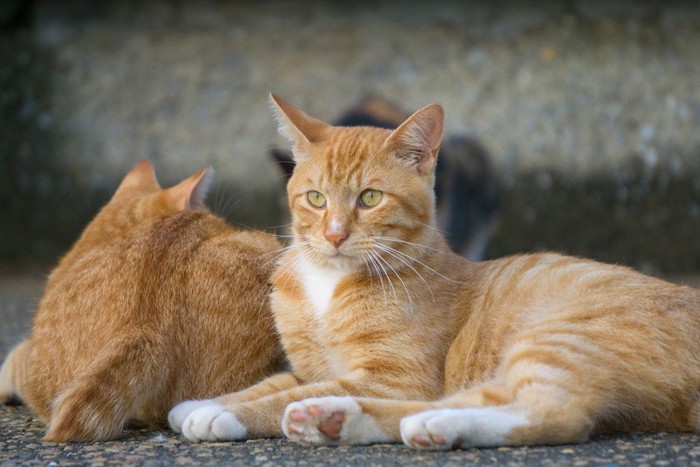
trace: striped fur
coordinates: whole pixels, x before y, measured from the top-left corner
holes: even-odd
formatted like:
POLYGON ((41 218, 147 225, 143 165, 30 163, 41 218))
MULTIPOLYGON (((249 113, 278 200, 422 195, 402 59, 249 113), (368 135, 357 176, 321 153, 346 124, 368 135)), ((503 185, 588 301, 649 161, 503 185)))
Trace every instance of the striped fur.
POLYGON ((236 230, 204 209, 202 203, 211 174, 209 168, 201 171, 171 189, 160 190, 150 164, 144 161, 136 166, 123 181, 116 194, 84 231, 81 237, 50 276, 34 320, 31 336, 12 351, 0 371, 0 404, 13 397, 22 399, 49 425, 45 440, 58 442, 115 438, 129 420, 162 425, 171 406, 184 399, 206 397, 244 388, 281 369, 282 359, 266 297, 272 267, 268 256, 280 247, 272 235, 236 230))
POLYGON ((475 264, 451 252, 434 222, 433 169, 442 127, 442 110, 435 104, 417 111, 397 130, 333 127, 311 118, 275 96, 281 124, 293 143, 298 165, 288 185, 294 237, 273 275, 272 311, 293 372, 276 376, 242 392, 172 409, 171 426, 193 440, 237 439, 283 435, 306 443, 343 443, 404 442, 417 448, 443 449, 456 447, 579 442, 596 432, 642 430, 697 431, 700 382, 700 292, 639 274, 627 268, 549 253, 517 256, 475 264), (382 191, 381 201, 370 209, 357 200, 367 188, 382 191), (308 191, 323 193, 327 204, 316 208, 307 199, 308 191), (328 229, 345 234, 343 242, 329 241, 328 229), (333 290, 313 291, 309 283, 333 290))

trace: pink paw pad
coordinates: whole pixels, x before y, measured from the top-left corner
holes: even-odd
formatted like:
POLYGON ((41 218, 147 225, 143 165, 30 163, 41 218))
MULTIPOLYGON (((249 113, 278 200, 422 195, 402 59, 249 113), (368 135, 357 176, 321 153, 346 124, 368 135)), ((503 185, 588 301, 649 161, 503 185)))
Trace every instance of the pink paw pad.
POLYGON ((326 435, 329 439, 338 441, 341 437, 340 433, 342 429, 345 418, 345 412, 335 412, 321 420, 318 427, 320 431, 326 435))

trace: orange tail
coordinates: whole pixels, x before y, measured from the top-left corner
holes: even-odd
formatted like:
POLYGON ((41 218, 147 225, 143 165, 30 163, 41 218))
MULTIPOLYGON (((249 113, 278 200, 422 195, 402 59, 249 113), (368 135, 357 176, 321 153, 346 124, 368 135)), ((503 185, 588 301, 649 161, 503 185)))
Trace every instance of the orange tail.
POLYGON ((23 401, 22 392, 23 383, 26 373, 26 356, 29 348, 28 341, 23 341, 13 349, 7 357, 0 370, 0 404, 6 404, 15 401, 23 401))
POLYGON ((45 441, 60 442, 102 440, 111 439, 119 435, 128 421, 155 400, 164 379, 165 366, 162 360, 144 338, 132 338, 125 340, 121 340, 103 349, 90 366, 81 373, 75 379, 54 401, 45 441))

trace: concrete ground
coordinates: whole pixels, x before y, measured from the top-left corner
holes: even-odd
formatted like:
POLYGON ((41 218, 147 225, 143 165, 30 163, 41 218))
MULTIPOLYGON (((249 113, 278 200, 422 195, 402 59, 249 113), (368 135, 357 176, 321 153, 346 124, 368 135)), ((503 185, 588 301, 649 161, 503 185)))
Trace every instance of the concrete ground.
MULTIPOLYGON (((61 444, 41 442, 45 427, 25 406, 0 406, 0 466, 23 465, 218 465, 431 465, 608 465, 679 465, 700 466, 700 435, 657 433, 599 437, 580 445, 462 450, 446 452, 419 452, 400 445, 309 447, 284 440, 256 440, 239 443, 210 443, 194 444, 169 431, 129 430, 120 439, 108 442, 61 444)), ((26 273, 0 272, 0 358, 4 359, 10 348, 28 334, 34 307, 41 293, 44 272, 38 268, 26 273)), ((672 278, 685 284, 700 285, 700 277, 672 278)))
POLYGON ((212 443, 192 444, 182 437, 167 431, 128 431, 121 439, 109 442, 64 444, 42 443, 43 425, 31 416, 25 407, 0 407, 0 465, 73 465, 80 464, 105 465, 310 465, 486 465, 700 465, 700 436, 693 434, 638 434, 597 438, 584 444, 549 447, 533 447, 461 450, 444 452, 419 452, 400 445, 309 447, 284 440, 256 440, 234 443, 212 443))

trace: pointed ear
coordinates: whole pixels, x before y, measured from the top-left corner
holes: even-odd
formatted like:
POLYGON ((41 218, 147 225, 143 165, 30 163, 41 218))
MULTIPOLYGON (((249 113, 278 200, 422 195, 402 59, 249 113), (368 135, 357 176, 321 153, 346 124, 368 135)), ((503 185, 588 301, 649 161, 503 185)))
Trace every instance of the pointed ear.
POLYGON ((430 104, 415 112, 390 135, 385 142, 386 146, 390 148, 398 159, 416 167, 421 175, 427 174, 434 168, 443 132, 443 123, 444 115, 442 107, 438 104, 430 104))
POLYGON ((204 208, 204 200, 211 185, 213 180, 213 169, 209 166, 199 171, 175 186, 165 191, 168 200, 177 210, 185 211, 204 208))
POLYGON ((295 145, 302 145, 311 142, 318 141, 321 137, 323 132, 329 125, 322 121, 309 116, 289 103, 280 98, 273 93, 270 93, 270 101, 272 109, 275 114, 278 124, 278 130, 279 134, 295 145))
POLYGON ((116 191, 115 196, 128 190, 133 189, 158 190, 160 187, 157 181, 152 164, 146 160, 142 160, 134 166, 124 178, 116 191))

